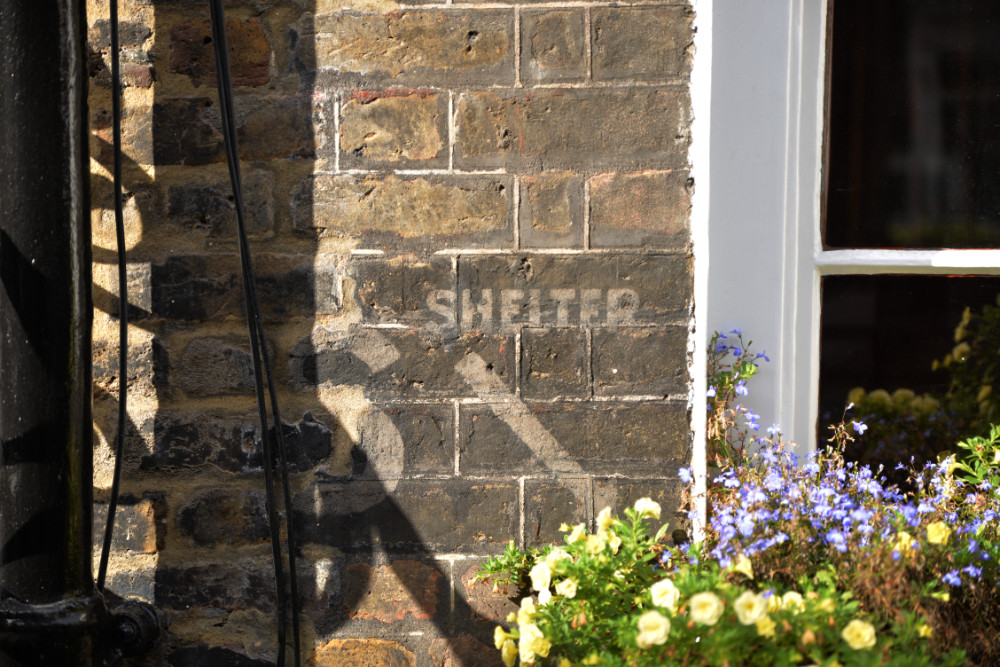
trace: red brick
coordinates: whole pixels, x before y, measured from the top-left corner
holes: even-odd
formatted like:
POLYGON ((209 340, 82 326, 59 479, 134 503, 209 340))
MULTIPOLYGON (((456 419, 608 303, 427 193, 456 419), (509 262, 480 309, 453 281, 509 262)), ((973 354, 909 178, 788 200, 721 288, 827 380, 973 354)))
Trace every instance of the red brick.
MULTIPOLYGON (((172 27, 169 34, 169 71, 188 76, 195 87, 216 85, 216 70, 209 18, 195 17, 186 20, 172 27)), ((266 85, 270 78, 269 73, 271 49, 259 17, 241 18, 229 16, 226 20, 226 30, 230 53, 230 65, 233 85, 253 87, 266 85)))
POLYGON ((357 563, 347 566, 344 604, 351 618, 375 619, 387 623, 401 621, 408 613, 416 620, 430 620, 436 613, 443 575, 435 568, 415 560, 397 560, 386 566, 372 566, 366 563, 357 563))
POLYGON ((333 639, 318 648, 308 664, 312 667, 415 667, 414 654, 396 642, 373 639, 333 639))
POLYGON ((465 667, 469 666, 484 667, 501 667, 503 663, 499 653, 494 646, 489 646, 469 635, 464 635, 456 638, 438 638, 433 640, 429 652, 432 667, 465 667))

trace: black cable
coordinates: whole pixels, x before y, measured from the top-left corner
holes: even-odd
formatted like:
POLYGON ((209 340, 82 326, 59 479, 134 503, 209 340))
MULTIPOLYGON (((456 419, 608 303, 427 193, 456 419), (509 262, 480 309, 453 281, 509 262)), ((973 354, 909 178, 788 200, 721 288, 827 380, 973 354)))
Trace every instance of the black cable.
POLYGON ((115 443, 115 457, 112 484, 96 586, 98 591, 103 592, 105 583, 119 493, 127 419, 128 300, 127 287, 125 237, 124 229, 121 172, 121 91, 119 58, 118 5, 117 0, 110 0, 110 33, 112 102, 113 180, 118 273, 119 311, 119 384, 118 427, 115 443))
POLYGON ((241 179, 234 119, 233 94, 222 0, 210 0, 211 22, 223 134, 234 200, 246 315, 252 352, 256 395, 261 431, 267 509, 276 587, 278 614, 278 647, 277 664, 284 666, 285 644, 285 625, 288 612, 288 601, 285 595, 284 580, 272 466, 276 465, 268 424, 263 382, 265 374, 272 413, 278 466, 280 467, 287 526, 287 552, 289 563, 289 590, 291 601, 294 661, 296 667, 300 665, 300 640, 295 560, 295 545, 292 515, 292 506, 282 425, 261 316, 256 283, 244 220, 241 179))

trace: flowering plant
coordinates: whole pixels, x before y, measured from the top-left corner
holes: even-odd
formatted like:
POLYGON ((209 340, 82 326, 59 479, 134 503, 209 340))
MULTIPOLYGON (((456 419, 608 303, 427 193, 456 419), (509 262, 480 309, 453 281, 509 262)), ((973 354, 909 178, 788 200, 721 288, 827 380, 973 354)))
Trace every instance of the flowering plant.
MULTIPOLYGON (((481 569, 477 578, 520 584, 520 610, 496 630, 495 641, 506 665, 728 665, 947 665, 1000 663, 1000 495, 996 490, 1000 460, 1000 427, 988 439, 966 441, 976 463, 959 464, 951 457, 923 465, 897 466, 910 479, 905 491, 887 481, 884 470, 845 460, 844 450, 868 429, 863 421, 843 419, 833 427, 828 447, 810 456, 798 459, 783 442, 777 425, 756 437, 758 418, 738 403, 761 355, 752 354, 738 331, 718 338, 710 375, 709 431, 719 472, 707 489, 709 512, 704 541, 667 544, 667 525, 655 530, 647 522, 660 520, 660 506, 643 498, 617 518, 606 508, 596 518, 592 533, 584 525, 566 526, 565 544, 535 549, 510 548, 481 569)), ((692 470, 681 469, 679 479, 692 485, 692 470)))

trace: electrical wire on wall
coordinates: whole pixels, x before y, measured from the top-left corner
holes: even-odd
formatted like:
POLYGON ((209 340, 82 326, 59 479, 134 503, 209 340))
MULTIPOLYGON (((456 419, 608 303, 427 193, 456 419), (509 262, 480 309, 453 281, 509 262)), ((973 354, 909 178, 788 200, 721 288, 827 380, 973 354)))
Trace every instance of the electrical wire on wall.
POLYGON ((290 612, 293 637, 294 665, 300 666, 300 644, 295 559, 295 546, 291 498, 282 425, 265 337, 244 219, 241 178, 237 146, 232 85, 222 0, 210 0, 211 21, 223 134, 234 200, 246 315, 252 351, 256 396, 260 421, 267 508, 278 609, 278 646, 277 665, 284 666, 286 618, 290 612), (288 584, 291 610, 284 582, 278 518, 275 499, 273 467, 276 461, 280 470, 284 503, 286 510, 287 553, 289 566, 288 584), (269 430, 263 384, 265 376, 274 427, 269 430), (270 433, 274 434, 277 459, 272 446, 270 433))
MULTIPOLYGON (((258 415, 260 421, 267 509, 277 601, 277 625, 278 645, 276 663, 279 667, 285 666, 287 618, 291 615, 294 666, 300 667, 301 655, 295 559, 295 541, 291 510, 292 506, 282 425, 265 339, 255 278, 244 219, 241 179, 234 122, 233 94, 222 0, 210 0, 211 20, 224 141, 233 193, 246 315, 252 352, 258 415), (274 477, 274 465, 279 469, 286 512, 287 555, 289 568, 286 590, 274 477), (269 430, 266 404, 269 399, 274 428, 269 430), (264 378, 267 382, 267 399, 264 392, 264 378)), ((121 176, 121 96, 117 0, 110 0, 113 149, 113 178, 118 266, 119 316, 119 403, 114 470, 96 588, 104 592, 119 492, 127 419, 128 298, 121 176)))

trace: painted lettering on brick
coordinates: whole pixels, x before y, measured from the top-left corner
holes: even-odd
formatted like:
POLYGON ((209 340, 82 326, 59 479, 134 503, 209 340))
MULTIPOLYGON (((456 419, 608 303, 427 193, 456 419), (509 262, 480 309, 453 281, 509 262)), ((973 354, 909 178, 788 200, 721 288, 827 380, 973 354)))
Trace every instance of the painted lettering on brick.
POLYGON ((629 288, 603 289, 462 289, 457 297, 453 290, 430 290, 425 303, 432 320, 443 327, 455 327, 456 323, 464 330, 481 331, 510 328, 518 325, 563 327, 601 325, 626 325, 635 323, 640 304, 639 293, 629 288))

